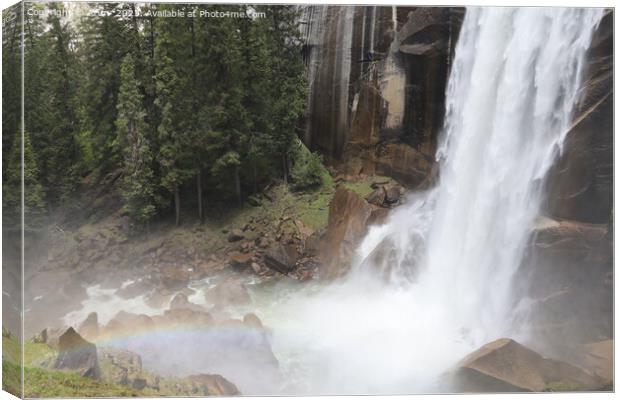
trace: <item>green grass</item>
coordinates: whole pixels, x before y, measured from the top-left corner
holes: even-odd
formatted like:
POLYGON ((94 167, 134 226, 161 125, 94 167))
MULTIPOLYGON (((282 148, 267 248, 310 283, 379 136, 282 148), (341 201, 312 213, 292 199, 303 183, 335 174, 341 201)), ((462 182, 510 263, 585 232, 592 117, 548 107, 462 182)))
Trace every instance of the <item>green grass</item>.
POLYGON ((300 203, 297 212, 302 222, 307 226, 315 230, 319 229, 326 226, 328 221, 329 205, 335 191, 329 189, 322 189, 314 193, 306 195, 307 200, 300 203))
POLYGON ((372 181, 366 180, 365 181, 355 182, 345 182, 342 186, 358 194, 362 197, 365 197, 375 190, 371 187, 372 181))
MULTIPOLYGON (((24 345, 24 364, 28 366, 40 366, 43 364, 49 364, 49 361, 55 359, 57 355, 56 350, 46 344, 34 343, 27 341, 24 345)), ((16 337, 8 337, 4 336, 2 345, 3 347, 3 356, 8 362, 19 364, 19 360, 21 359, 21 347, 16 337)))
POLYGON ((112 384, 89 378, 82 377, 77 374, 46 370, 41 368, 31 367, 25 367, 25 393, 26 397, 136 397, 144 394, 139 391, 130 388, 126 386, 112 384))
POLYGON ((327 184, 313 190, 298 192, 291 191, 285 184, 279 184, 270 190, 269 195, 273 201, 268 200, 265 196, 261 200, 261 205, 257 207, 246 204, 242 207, 234 209, 210 218, 207 223, 217 237, 219 243, 225 243, 227 234, 222 230, 229 230, 242 227, 250 221, 262 221, 260 228, 263 233, 274 233, 280 218, 285 217, 302 221, 304 225, 315 230, 326 226, 328 217, 329 205, 335 191, 331 179, 327 179, 327 184))
MULTIPOLYGON (((24 371, 25 385, 25 397, 122 397, 180 395, 174 390, 177 386, 173 380, 164 388, 159 391, 148 389, 138 391, 131 387, 83 377, 75 373, 48 369, 57 354, 56 350, 45 344, 26 342, 24 346, 25 367, 24 371)), ((21 349, 17 338, 3 336, 3 343, 2 386, 4 390, 18 397, 22 397, 21 382, 21 369, 19 363, 21 349)), ((192 394, 182 386, 183 390, 181 394, 192 394)), ((106 361, 100 360, 104 365, 106 361)))
POLYGON ((24 346, 24 364, 27 366, 41 366, 44 364, 50 364, 57 356, 57 351, 51 347, 46 344, 26 342, 24 346))
POLYGON ((554 392, 571 392, 578 391, 581 389, 579 385, 574 383, 556 382, 548 382, 545 388, 545 391, 554 392))
MULTIPOLYGON (((32 367, 26 367, 24 371, 25 377, 25 397, 32 397, 126 397, 131 397, 152 395, 155 393, 135 390, 126 386, 112 384, 89 378, 82 377, 78 374, 47 370, 42 368, 32 367)), ((19 365, 3 359, 3 389, 17 396, 21 396, 20 384, 21 380, 21 371, 19 365)))
MULTIPOLYGON (((49 364, 56 356, 56 351, 52 348, 45 344, 26 342, 24 346, 25 373, 25 397, 122 397, 144 395, 151 394, 137 391, 125 386, 111 384, 96 380, 82 377, 78 374, 49 370, 39 367, 40 364, 49 364)), ((3 389, 21 398, 21 369, 19 363, 21 349, 17 338, 3 336, 3 389)))
MULTIPOLYGON (((36 398, 78 397, 82 398, 95 397, 151 397, 174 396, 195 396, 200 393, 188 378, 159 378, 159 390, 149 389, 137 390, 127 386, 105 382, 101 380, 83 377, 75 373, 51 370, 35 367, 26 367, 24 371, 25 377, 25 397, 36 398)), ((3 389, 21 398, 21 370, 18 364, 3 360, 3 389)))
POLYGON ((19 342, 16 337, 12 336, 2 336, 2 344, 3 358, 11 362, 15 363, 19 363, 21 359, 21 346, 19 342))
POLYGON ((2 389, 18 397, 22 397, 21 382, 21 369, 19 365, 5 360, 3 360, 2 365, 2 389))

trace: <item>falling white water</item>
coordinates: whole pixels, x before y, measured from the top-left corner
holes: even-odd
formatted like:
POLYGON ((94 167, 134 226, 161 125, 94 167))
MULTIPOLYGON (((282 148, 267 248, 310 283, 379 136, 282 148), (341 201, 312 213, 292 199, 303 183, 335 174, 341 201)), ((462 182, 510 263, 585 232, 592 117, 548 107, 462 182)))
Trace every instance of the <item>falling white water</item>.
POLYGON ((393 278, 411 277, 411 269, 420 269, 417 288, 429 288, 446 309, 453 310, 452 323, 462 328, 476 342, 507 333, 513 326, 515 300, 511 288, 513 275, 520 264, 530 228, 539 211, 545 176, 560 151, 577 101, 586 52, 594 29, 602 15, 602 10, 520 8, 469 8, 460 36, 448 85, 445 130, 437 155, 441 165, 441 181, 435 189, 417 199, 388 225, 372 233, 361 248, 366 254, 382 235, 392 242, 400 265, 392 266, 393 278))
POLYGON ((411 195, 407 205, 396 211, 386 225, 372 229, 359 248, 357 265, 345 281, 313 294, 296 294, 262 316, 274 327, 275 350, 286 360, 292 349, 300 349, 297 371, 305 386, 295 390, 310 393, 397 393, 451 390, 441 384, 441 374, 452 367, 463 356, 487 342, 503 336, 524 339, 528 327, 518 315, 519 301, 512 289, 513 278, 521 262, 529 230, 540 209, 546 175, 562 147, 563 140, 571 122, 571 112, 577 102, 586 53, 603 10, 546 8, 468 8, 459 38, 447 90, 446 121, 437 156, 440 166, 440 183, 430 191, 411 195))

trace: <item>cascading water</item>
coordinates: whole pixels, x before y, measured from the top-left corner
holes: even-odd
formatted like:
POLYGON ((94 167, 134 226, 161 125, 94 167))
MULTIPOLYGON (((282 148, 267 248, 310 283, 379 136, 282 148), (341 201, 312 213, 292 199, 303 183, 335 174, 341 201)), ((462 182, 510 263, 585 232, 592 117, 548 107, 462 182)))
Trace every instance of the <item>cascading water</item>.
POLYGON ((456 56, 448 85, 445 130, 437 155, 441 168, 441 182, 435 189, 413 200, 413 204, 396 215, 389 224, 373 231, 361 247, 362 259, 381 241, 391 243, 397 265, 390 265, 393 279, 410 277, 412 268, 421 269, 417 286, 432 288, 433 295, 446 301, 445 307, 454 310, 454 324, 479 331, 478 336, 495 336, 506 332, 512 321, 511 311, 515 300, 511 296, 512 277, 520 263, 530 228, 539 211, 545 176, 561 149, 563 140, 571 122, 571 112, 577 101, 585 54, 589 46, 592 33, 602 14, 600 10, 488 8, 468 10, 456 51, 456 56))
POLYGON ((534 8, 468 8, 460 36, 447 90, 445 130, 437 153, 441 174, 439 185, 427 192, 414 194, 407 205, 395 212, 387 224, 372 229, 359 248, 357 265, 344 281, 307 297, 295 294, 287 305, 270 311, 265 318, 274 327, 276 348, 304 348, 308 364, 302 374, 309 393, 398 393, 446 390, 436 379, 466 354, 489 341, 505 336, 527 340, 527 322, 513 290, 513 278, 520 264, 530 229, 540 210, 545 177, 562 147, 563 139, 571 123, 572 111, 579 98, 580 79, 594 28, 602 16, 602 10, 534 8), (297 315, 284 323, 276 315, 297 315))

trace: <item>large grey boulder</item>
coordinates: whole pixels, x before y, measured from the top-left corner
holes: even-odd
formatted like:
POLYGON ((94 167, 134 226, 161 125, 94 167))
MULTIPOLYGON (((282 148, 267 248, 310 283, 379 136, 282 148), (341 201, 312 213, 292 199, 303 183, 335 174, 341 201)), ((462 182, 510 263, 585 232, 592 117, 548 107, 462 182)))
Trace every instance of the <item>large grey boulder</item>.
POLYGON ((372 206, 358 194, 345 188, 338 188, 330 203, 327 229, 322 240, 320 255, 325 270, 320 274, 325 278, 332 279, 344 275, 349 269, 355 250, 367 231, 367 224, 372 212, 372 206))
POLYGON ((54 365, 54 369, 69 370, 75 371, 85 377, 99 378, 100 372, 98 362, 96 346, 82 338, 71 326, 59 338, 58 345, 59 353, 54 365))
POLYGON ((206 396, 234 396, 241 395, 241 393, 235 385, 220 375, 214 374, 200 374, 198 375, 190 375, 188 378, 192 385, 194 391, 197 395, 206 396))
POLYGON ((467 356, 459 363, 454 375, 454 381, 457 390, 465 392, 538 392, 560 390, 580 391, 601 389, 603 382, 600 378, 568 363, 545 358, 539 354, 511 339, 503 338, 487 344, 467 356))
POLYGON ((299 256, 296 248, 294 244, 287 244, 278 242, 271 245, 264 254, 264 262, 267 267, 280 273, 286 275, 294 269, 299 256))

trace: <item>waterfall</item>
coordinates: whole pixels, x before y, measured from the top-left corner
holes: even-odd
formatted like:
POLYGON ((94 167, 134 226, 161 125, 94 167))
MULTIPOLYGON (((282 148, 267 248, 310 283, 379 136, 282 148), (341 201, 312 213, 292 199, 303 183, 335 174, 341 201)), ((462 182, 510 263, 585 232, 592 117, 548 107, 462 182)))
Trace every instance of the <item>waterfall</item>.
POLYGON ((602 9, 581 9, 490 8, 469 10, 457 46, 454 66, 448 83, 445 133, 438 151, 441 167, 441 182, 437 190, 433 224, 428 235, 427 273, 423 283, 442 288, 444 295, 450 293, 457 320, 462 325, 477 329, 480 336, 505 334, 511 326, 511 309, 516 299, 512 298, 512 278, 521 262, 530 228, 539 212, 544 189, 544 179, 561 150, 564 138, 572 121, 572 112, 579 99, 579 91, 586 55, 594 29, 602 16, 602 9))
POLYGON ((493 8, 468 8, 459 37, 448 84, 444 127, 437 154, 440 170, 440 180, 432 190, 410 194, 406 204, 395 210, 386 224, 372 228, 358 249, 356 264, 346 279, 314 291, 297 292, 264 318, 275 327, 274 345, 285 367, 304 382, 292 392, 319 394, 399 394, 450 390, 441 376, 468 353, 501 336, 528 342, 527 300, 516 297, 513 285, 533 223, 541 211, 545 177, 562 148, 563 139, 572 121, 572 110, 579 100, 579 87, 592 34, 602 15, 602 10, 557 8, 493 8), (287 316, 286 322, 275 315, 287 316))
MULTIPOLYGON (((531 226, 539 213, 546 175, 562 148, 563 140, 572 120, 572 111, 579 99, 579 90, 585 59, 593 31, 603 13, 598 9, 473 8, 468 10, 457 46, 453 68, 448 82, 445 129, 437 153, 441 174, 440 182, 436 188, 413 199, 408 207, 398 212, 388 224, 371 232, 361 247, 360 259, 364 259, 380 244, 390 246, 393 256, 381 261, 380 270, 387 270, 392 280, 416 280, 416 290, 425 289, 441 303, 443 308, 453 310, 453 323, 468 332, 474 342, 507 333, 513 328, 515 299, 512 288, 512 279, 520 264, 531 226)), ((367 268, 376 266, 361 263, 367 268)))

